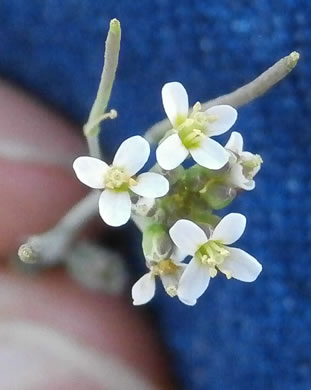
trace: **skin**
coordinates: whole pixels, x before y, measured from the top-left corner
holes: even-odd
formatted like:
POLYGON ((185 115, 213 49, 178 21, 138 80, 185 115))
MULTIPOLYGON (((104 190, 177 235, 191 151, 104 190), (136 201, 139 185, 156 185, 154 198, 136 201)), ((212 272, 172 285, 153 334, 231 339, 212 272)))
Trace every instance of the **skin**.
POLYGON ((130 376, 161 389, 174 389, 166 367, 172 366, 168 362, 158 337, 141 308, 135 308, 129 301, 129 290, 125 296, 114 297, 96 293, 84 289, 70 279, 62 269, 47 271, 32 277, 19 273, 8 266, 7 258, 18 246, 25 236, 47 230, 78 200, 86 193, 86 188, 76 180, 70 167, 70 162, 85 149, 84 142, 79 136, 80 130, 74 125, 26 94, 0 80, 0 142, 7 145, 17 142, 26 148, 35 145, 42 161, 22 161, 12 155, 4 157, 0 147, 0 173, 1 181, 0 202, 1 208, 0 239, 0 257, 1 261, 0 276, 0 344, 1 378, 1 389, 32 390, 59 390, 73 388, 77 390, 122 389, 122 377, 127 369, 130 376), (112 364, 104 375, 108 362, 112 364), (63 157, 68 155, 68 164, 63 157))

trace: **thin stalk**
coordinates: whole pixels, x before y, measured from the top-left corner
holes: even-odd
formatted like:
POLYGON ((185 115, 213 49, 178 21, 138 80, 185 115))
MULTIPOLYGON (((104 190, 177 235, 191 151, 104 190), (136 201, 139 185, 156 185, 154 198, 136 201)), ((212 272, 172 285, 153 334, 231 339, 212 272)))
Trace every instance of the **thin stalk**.
POLYGON ((99 158, 101 154, 98 137, 100 132, 100 122, 107 117, 105 114, 110 97, 117 69, 119 56, 121 36, 121 31, 120 22, 116 19, 111 20, 105 48, 105 56, 104 65, 99 86, 98 89, 96 98, 90 112, 88 120, 84 127, 84 133, 87 139, 90 153, 91 156, 99 158))

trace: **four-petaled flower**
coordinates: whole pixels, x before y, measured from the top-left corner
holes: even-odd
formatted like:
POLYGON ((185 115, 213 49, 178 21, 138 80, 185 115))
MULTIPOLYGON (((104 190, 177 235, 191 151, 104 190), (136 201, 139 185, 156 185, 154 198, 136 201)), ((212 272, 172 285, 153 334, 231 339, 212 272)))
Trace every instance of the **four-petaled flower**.
POLYGON ((193 257, 181 277, 179 284, 177 293, 180 300, 184 303, 190 305, 194 305, 199 297, 204 293, 208 286, 211 277, 215 277, 218 270, 225 274, 228 279, 232 277, 241 281, 248 282, 254 281, 262 270, 261 264, 253 257, 241 249, 227 246, 238 240, 243 233, 246 225, 246 218, 242 214, 232 213, 226 216, 222 219, 208 238, 205 232, 197 225, 191 221, 182 219, 177 221, 171 228, 169 233, 176 246, 183 252, 193 257))
POLYGON ((228 154, 222 146, 217 142, 209 137, 222 134, 229 130, 235 122, 237 117, 237 113, 235 109, 228 105, 220 105, 212 107, 202 113, 200 103, 196 103, 191 114, 189 116, 189 109, 188 96, 186 91, 182 84, 178 82, 172 82, 164 85, 162 89, 162 97, 164 108, 173 128, 172 134, 167 136, 159 145, 156 152, 157 160, 160 166, 166 170, 171 170, 182 164, 190 153, 193 159, 201 166, 211 169, 221 169, 228 161, 228 154))
POLYGON ((187 265, 182 263, 185 257, 176 247, 175 249, 168 259, 162 259, 158 261, 147 261, 146 264, 150 271, 141 277, 132 287, 132 296, 134 305, 141 305, 147 303, 154 297, 156 284, 155 279, 156 276, 160 277, 164 288, 167 294, 172 297, 176 296, 179 281, 186 266, 187 265))
POLYGON ((253 154, 249 152, 243 151, 243 138, 241 134, 233 131, 225 147, 229 152, 229 171, 228 182, 237 188, 241 188, 245 190, 253 190, 255 187, 255 182, 253 179, 260 169, 263 162, 261 156, 257 154, 253 154))
POLYGON ((81 182, 94 189, 104 189, 99 200, 99 211, 102 218, 108 225, 115 226, 120 226, 124 224, 129 220, 131 213, 131 205, 130 190, 138 195, 148 198, 157 198, 166 195, 169 189, 169 185, 168 180, 159 174, 150 172, 140 174, 136 178, 134 175, 144 166, 148 159, 150 154, 150 147, 147 141, 141 136, 134 136, 125 140, 120 146, 115 156, 111 166, 98 159, 86 156, 77 158, 73 164, 74 171, 81 182))

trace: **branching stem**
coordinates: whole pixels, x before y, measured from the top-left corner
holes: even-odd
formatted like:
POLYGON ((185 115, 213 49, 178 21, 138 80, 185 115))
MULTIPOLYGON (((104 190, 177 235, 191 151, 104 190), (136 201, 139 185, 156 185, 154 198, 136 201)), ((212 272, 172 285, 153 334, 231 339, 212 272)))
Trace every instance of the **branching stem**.
MULTIPOLYGON (((26 243, 19 248, 19 255, 22 261, 29 262, 36 262, 39 258, 43 264, 53 264, 59 261, 67 251, 78 233, 98 212, 99 191, 93 191, 73 207, 57 224, 54 228, 40 235, 30 237, 26 243)), ((97 96, 93 106, 87 123, 84 128, 88 141, 91 155, 96 157, 100 155, 98 140, 99 125, 101 120, 107 117, 105 112, 109 99, 117 65, 121 34, 120 25, 117 20, 112 20, 106 44, 105 64, 97 96)), ((233 92, 202 104, 204 109, 217 104, 229 104, 235 107, 244 105, 263 94, 275 84, 286 76, 295 66, 300 56, 296 51, 279 61, 254 80, 233 92)), ((145 136, 150 143, 155 143, 159 141, 170 127, 168 120, 163 120, 150 128, 145 136)), ((147 219, 133 214, 133 219, 140 231, 144 229, 147 219)))
MULTIPOLYGON (((100 194, 98 191, 93 191, 78 203, 50 230, 42 234, 29 237, 28 241, 19 248, 18 255, 23 262, 33 263, 38 261, 42 264, 53 264, 59 262, 66 253, 77 234, 98 212, 98 201, 100 194)), ((84 133, 87 139, 89 150, 89 154, 94 157, 100 158, 101 155, 98 137, 100 130, 100 122, 108 117, 112 119, 116 117, 116 111, 113 110, 106 114, 106 109, 108 104, 117 68, 119 55, 121 35, 121 30, 120 23, 116 18, 110 21, 110 27, 106 41, 105 60, 97 95, 93 105, 87 122, 84 127, 84 133)))

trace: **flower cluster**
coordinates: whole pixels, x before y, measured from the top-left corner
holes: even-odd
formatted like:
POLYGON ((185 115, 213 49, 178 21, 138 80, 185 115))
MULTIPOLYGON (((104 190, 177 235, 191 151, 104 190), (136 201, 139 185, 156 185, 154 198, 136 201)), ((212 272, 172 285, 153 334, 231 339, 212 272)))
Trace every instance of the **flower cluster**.
POLYGON ((189 110, 188 96, 184 87, 178 81, 163 85, 162 96, 164 108, 172 127, 165 135, 158 145, 156 152, 157 163, 151 172, 138 173, 146 163, 150 154, 150 146, 142 136, 134 136, 124 141, 119 148, 111 165, 92 157, 79 157, 74 162, 73 167, 79 180, 91 188, 103 190, 99 200, 99 212, 103 220, 111 226, 121 226, 129 220, 132 213, 144 220, 143 241, 142 245, 147 267, 149 271, 136 282, 132 289, 133 305, 141 305, 151 300, 155 293, 156 277, 159 277, 167 294, 172 297, 177 296, 182 303, 193 306, 208 287, 210 279, 215 277, 219 272, 224 274, 228 279, 233 278, 246 282, 253 282, 261 271, 262 267, 256 259, 241 249, 231 247, 243 234, 246 224, 246 219, 242 214, 232 213, 221 219, 213 212, 229 205, 238 194, 244 190, 252 190, 255 186, 254 178, 260 169, 262 161, 261 157, 243 150, 243 139, 241 133, 233 132, 224 147, 210 138, 227 132, 233 126, 237 118, 237 111, 229 105, 218 105, 203 111, 199 101, 189 110), (195 161, 188 169, 184 168, 182 164, 189 156, 195 161), (184 260, 191 256, 191 260, 187 264, 184 260))

